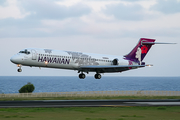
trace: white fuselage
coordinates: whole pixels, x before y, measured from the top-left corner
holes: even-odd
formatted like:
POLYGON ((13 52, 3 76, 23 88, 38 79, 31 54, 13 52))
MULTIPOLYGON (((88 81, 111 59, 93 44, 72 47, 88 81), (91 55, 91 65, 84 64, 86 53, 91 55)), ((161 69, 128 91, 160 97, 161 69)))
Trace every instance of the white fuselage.
MULTIPOLYGON (((26 50, 30 52, 30 54, 20 53, 18 53, 11 58, 11 61, 16 64, 20 64, 24 66, 46 67, 52 68, 67 69, 78 70, 80 66, 91 65, 104 65, 104 66, 108 65, 113 65, 112 61, 115 59, 119 60, 118 61, 118 65, 129 65, 129 62, 123 58, 123 56, 106 55, 102 54, 83 53, 79 52, 64 51, 47 49, 28 48, 26 50)), ((135 66, 135 63, 134 64, 135 66)))
POLYGON ((120 72, 141 67, 145 67, 137 63, 130 60, 126 60, 123 56, 118 56, 110 55, 98 54, 86 53, 78 52, 64 51, 48 49, 30 48, 28 48, 21 51, 15 55, 11 57, 10 61, 18 65, 19 69, 18 68, 18 72, 22 72, 21 66, 40 67, 56 68, 61 69, 77 70, 79 74, 80 71, 82 73, 78 75, 80 79, 84 79, 86 75, 82 72, 90 73, 88 72, 96 72, 95 77, 96 79, 100 79, 101 77, 102 76, 98 73, 103 73, 120 72))

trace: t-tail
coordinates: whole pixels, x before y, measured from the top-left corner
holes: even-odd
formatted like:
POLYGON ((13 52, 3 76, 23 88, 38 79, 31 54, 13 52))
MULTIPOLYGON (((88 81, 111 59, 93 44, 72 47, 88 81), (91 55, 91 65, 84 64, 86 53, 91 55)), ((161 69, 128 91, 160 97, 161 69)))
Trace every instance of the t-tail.
POLYGON ((150 50, 151 46, 155 44, 155 39, 141 38, 138 43, 132 51, 128 54, 124 56, 127 60, 129 60, 139 63, 141 65, 143 64, 142 61, 148 52, 150 50))
POLYGON ((152 46, 152 45, 157 44, 177 44, 175 43, 163 43, 155 42, 155 39, 144 38, 140 38, 139 42, 138 43, 132 51, 128 54, 124 56, 126 58, 124 59, 130 60, 134 62, 139 63, 139 65, 143 65, 146 64, 142 62, 148 52, 152 46))

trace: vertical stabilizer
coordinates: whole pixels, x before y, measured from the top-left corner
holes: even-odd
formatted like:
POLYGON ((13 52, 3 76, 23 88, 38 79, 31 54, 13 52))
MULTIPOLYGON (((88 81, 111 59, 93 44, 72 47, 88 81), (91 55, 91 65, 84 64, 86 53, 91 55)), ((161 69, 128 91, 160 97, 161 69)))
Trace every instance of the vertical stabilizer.
POLYGON ((130 61, 138 62, 141 66, 142 61, 150 49, 153 44, 154 46, 155 39, 141 38, 138 43, 132 51, 128 54, 124 56, 127 60, 132 60, 130 61))

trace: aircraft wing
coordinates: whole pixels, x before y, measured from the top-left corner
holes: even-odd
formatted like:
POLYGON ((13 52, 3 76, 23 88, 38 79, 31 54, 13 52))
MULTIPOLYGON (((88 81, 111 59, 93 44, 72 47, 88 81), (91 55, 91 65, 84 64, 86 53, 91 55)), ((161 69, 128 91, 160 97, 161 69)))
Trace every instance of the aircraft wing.
POLYGON ((107 66, 93 65, 89 65, 85 66, 81 66, 80 65, 79 70, 87 72, 91 72, 89 71, 94 72, 102 73, 109 72, 120 72, 135 68, 141 67, 145 67, 147 65, 111 65, 107 66))

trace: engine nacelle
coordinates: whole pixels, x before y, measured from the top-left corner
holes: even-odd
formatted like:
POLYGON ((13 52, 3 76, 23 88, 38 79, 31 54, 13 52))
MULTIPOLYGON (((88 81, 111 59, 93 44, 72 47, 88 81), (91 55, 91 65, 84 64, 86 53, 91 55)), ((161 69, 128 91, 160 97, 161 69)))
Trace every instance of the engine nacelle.
POLYGON ((116 57, 112 62, 113 65, 119 65, 119 61, 116 57))

